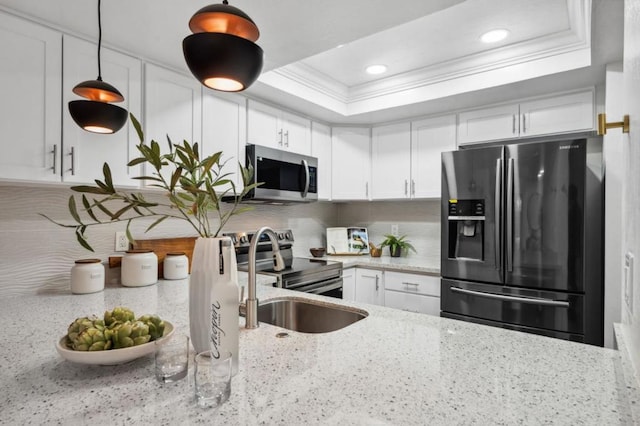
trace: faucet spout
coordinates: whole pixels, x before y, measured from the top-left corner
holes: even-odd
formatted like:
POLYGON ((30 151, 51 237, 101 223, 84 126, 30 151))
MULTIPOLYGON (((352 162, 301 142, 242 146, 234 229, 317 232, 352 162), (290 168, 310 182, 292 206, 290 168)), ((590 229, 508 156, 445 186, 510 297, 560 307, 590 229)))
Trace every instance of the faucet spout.
POLYGON ((257 314, 258 300, 256 296, 256 259, 258 243, 262 235, 266 235, 271 242, 274 260, 274 269, 277 271, 284 269, 285 265, 279 250, 278 239, 276 233, 270 227, 261 227, 253 236, 250 244, 249 253, 248 276, 248 292, 246 302, 246 323, 245 328, 250 329, 258 328, 259 324, 257 318, 257 314))

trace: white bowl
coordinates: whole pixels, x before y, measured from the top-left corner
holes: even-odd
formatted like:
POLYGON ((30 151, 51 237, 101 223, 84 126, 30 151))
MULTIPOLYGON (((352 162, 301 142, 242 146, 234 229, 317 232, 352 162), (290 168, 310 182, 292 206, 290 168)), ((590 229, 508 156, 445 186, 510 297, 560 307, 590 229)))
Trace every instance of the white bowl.
POLYGON ((98 351, 74 351, 65 346, 66 335, 61 338, 56 344, 56 348, 59 354, 65 359, 69 361, 83 364, 98 365, 115 365, 128 362, 155 352, 158 347, 170 340, 174 332, 174 326, 169 322, 165 320, 165 327, 163 336, 159 339, 140 345, 127 348, 98 351))

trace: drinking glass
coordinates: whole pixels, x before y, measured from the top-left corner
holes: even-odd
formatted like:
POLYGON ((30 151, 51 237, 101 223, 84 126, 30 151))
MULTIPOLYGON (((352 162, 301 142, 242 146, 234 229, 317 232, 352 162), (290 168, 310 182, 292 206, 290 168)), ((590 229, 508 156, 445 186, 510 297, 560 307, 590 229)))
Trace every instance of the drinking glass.
POLYGON ((164 383, 177 381, 187 376, 188 368, 189 346, 189 337, 186 335, 178 334, 173 336, 170 340, 159 347, 155 353, 155 373, 157 380, 164 383))
POLYGON ((196 355, 195 360, 195 392, 197 404, 202 407, 217 407, 229 399, 231 388, 232 356, 230 352, 221 352, 217 358, 212 351, 205 351, 196 355))

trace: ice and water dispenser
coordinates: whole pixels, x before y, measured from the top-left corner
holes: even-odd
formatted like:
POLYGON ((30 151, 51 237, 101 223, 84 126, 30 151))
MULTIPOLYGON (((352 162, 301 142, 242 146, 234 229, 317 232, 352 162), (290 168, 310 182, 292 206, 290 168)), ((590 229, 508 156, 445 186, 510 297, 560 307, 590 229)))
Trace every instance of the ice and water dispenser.
POLYGON ((485 202, 481 199, 473 199, 469 200, 449 200, 448 207, 448 234, 449 238, 448 247, 448 257, 451 259, 484 260, 485 214, 485 202))

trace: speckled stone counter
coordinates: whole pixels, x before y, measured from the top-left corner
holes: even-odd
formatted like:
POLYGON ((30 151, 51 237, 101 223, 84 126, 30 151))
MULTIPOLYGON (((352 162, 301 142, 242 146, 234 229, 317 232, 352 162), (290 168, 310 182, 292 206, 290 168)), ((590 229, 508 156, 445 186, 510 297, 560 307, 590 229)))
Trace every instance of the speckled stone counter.
POLYGON ((343 268, 358 267, 385 270, 432 275, 440 275, 440 256, 430 257, 399 257, 395 258, 390 256, 372 257, 368 255, 352 256, 336 256, 330 255, 322 258, 326 260, 339 261, 343 263, 343 268))
MULTIPOLYGON (((81 296, 62 293, 4 299, 0 301, 3 343, 0 348, 0 424, 154 424, 295 425, 448 424, 586 424, 603 425, 634 424, 634 407, 638 406, 637 388, 626 388, 619 352, 549 338, 375 306, 347 303, 366 310, 370 316, 341 330, 324 334, 288 333, 290 337, 276 338, 283 329, 264 324, 255 330, 240 331, 240 371, 233 379, 231 398, 218 410, 197 408, 193 394, 193 365, 187 378, 172 384, 161 384, 154 379, 154 361, 151 355, 117 366, 85 366, 64 361, 53 347, 73 318, 125 304, 138 313, 155 312, 173 323, 179 332, 188 332, 188 282, 167 281, 145 288, 107 288, 104 292, 81 296)), ((261 301, 284 295, 346 305, 341 301, 262 286, 258 290, 261 301)))

